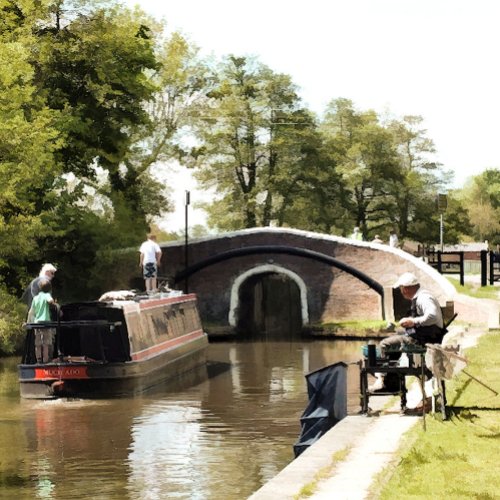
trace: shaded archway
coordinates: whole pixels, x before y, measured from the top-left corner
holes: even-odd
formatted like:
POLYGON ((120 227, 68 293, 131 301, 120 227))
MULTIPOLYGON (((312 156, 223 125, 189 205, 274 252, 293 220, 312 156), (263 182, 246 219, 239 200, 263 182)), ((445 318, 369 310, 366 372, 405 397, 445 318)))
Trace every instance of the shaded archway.
POLYGON ((235 327, 237 332, 241 334, 262 335, 269 337, 288 337, 300 334, 302 330, 302 323, 300 290, 295 281, 285 274, 273 272, 263 272, 249 275, 241 284, 238 289, 238 304, 235 316, 235 327))
POLYGON ((234 281, 231 288, 230 305, 228 321, 229 325, 235 327, 237 324, 237 311, 239 311, 241 299, 240 294, 240 288, 244 282, 252 276, 264 274, 276 274, 285 276, 296 284, 299 294, 298 298, 300 303, 300 314, 302 325, 308 324, 309 320, 309 316, 307 298, 307 288, 302 278, 292 271, 280 266, 272 264, 265 264, 250 269, 238 276, 234 281))

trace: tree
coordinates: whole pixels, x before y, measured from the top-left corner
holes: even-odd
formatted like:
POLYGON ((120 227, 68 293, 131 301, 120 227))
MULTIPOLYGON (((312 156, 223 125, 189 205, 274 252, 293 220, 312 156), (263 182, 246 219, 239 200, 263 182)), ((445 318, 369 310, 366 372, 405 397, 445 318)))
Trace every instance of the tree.
POLYGON ((26 47, 26 39, 0 43, 0 238, 2 242, 0 250, 0 263, 1 273, 4 277, 16 271, 21 272, 25 257, 37 254, 37 239, 46 235, 49 231, 44 221, 49 215, 57 200, 51 192, 60 170, 54 156, 64 143, 64 137, 57 128, 60 114, 46 107, 42 98, 37 95, 36 88, 33 83, 34 73, 29 61, 30 54, 26 47))
POLYGON ((148 178, 151 185, 148 189, 143 188, 144 197, 142 204, 151 218, 172 209, 170 203, 166 196, 165 185, 169 179, 168 165, 174 160, 186 160, 190 148, 183 139, 189 136, 192 124, 203 111, 207 81, 205 64, 198 58, 198 48, 178 33, 174 32, 162 44, 157 53, 158 70, 151 76, 157 90, 145 105, 149 118, 149 122, 135 130, 132 136, 133 147, 125 162, 128 172, 135 172, 136 178, 143 181, 148 178))
POLYGON ((148 74, 158 68, 154 50, 154 35, 148 24, 150 20, 138 11, 133 12, 119 7, 106 7, 106 3, 94 4, 87 2, 73 3, 69 1, 60 0, 49 5, 47 14, 41 9, 35 32, 37 40, 34 47, 32 63, 36 69, 36 80, 40 92, 45 98, 49 107, 59 111, 63 117, 62 126, 66 134, 66 142, 57 155, 66 173, 72 173, 83 180, 95 180, 96 165, 107 171, 111 187, 110 194, 112 199, 116 193, 118 203, 123 198, 129 208, 128 218, 145 219, 146 212, 142 204, 144 198, 142 191, 150 180, 143 178, 125 163, 131 150, 133 132, 150 121, 143 103, 151 98, 156 88, 148 74))
MULTIPOLYGON (((0 231, 8 243, 2 247, 3 268, 1 273, 9 287, 18 289, 30 278, 25 274, 37 272, 41 258, 66 264, 58 279, 76 284, 68 278, 77 268, 84 269, 83 280, 89 280, 88 268, 95 264, 97 247, 118 247, 135 243, 144 237, 147 216, 165 205, 160 185, 146 172, 138 172, 128 165, 135 130, 150 123, 144 104, 157 88, 151 78, 151 72, 158 69, 153 32, 148 26, 149 19, 138 11, 134 13, 119 7, 108 8, 105 2, 69 1, 16 2, 5 0, 0 6, 3 15, 0 25, 0 56, 3 64, 0 70, 0 174, 4 196, 0 202, 0 231), (90 196, 111 207, 104 211, 88 206, 90 196), (68 175, 76 176, 79 188, 69 191, 68 175), (104 176, 107 182, 101 183, 99 176, 104 176)), ((82 291, 89 289, 85 283, 80 285, 82 291)))
POLYGON ((433 141, 426 136, 426 130, 421 128, 423 117, 407 115, 400 120, 393 120, 388 124, 388 128, 393 135, 398 153, 402 177, 392 187, 391 194, 394 198, 395 203, 390 222, 403 238, 407 237, 423 243, 422 236, 423 227, 429 222, 429 209, 435 210, 434 198, 437 192, 441 192, 449 182, 449 176, 442 172, 441 165, 432 160, 435 150, 433 141), (423 206, 424 199, 427 205, 423 206))
POLYGON ((475 240, 481 241, 488 240, 491 244, 496 245, 500 244, 500 170, 496 169, 488 169, 478 175, 470 178, 459 195, 462 202, 469 214, 471 225, 471 234, 475 240))
POLYGON ((352 102, 347 99, 336 99, 329 103, 321 127, 325 143, 325 147, 340 176, 347 194, 344 198, 346 203, 345 207, 350 215, 351 223, 360 227, 366 240, 370 230, 377 231, 387 223, 391 201, 390 196, 391 186, 401 182, 401 173, 392 136, 379 122, 377 115, 373 111, 361 112, 355 110, 352 102))
POLYGON ((230 56, 223 63, 214 76, 214 84, 210 93, 211 105, 197 130, 201 144, 195 151, 198 166, 197 177, 204 187, 216 189, 220 197, 206 207, 209 214, 209 224, 226 229, 233 229, 243 227, 266 226, 272 223, 283 224, 287 222, 287 211, 303 188, 306 168, 316 153, 315 124, 312 116, 302 105, 295 88, 288 76, 273 73, 270 69, 253 59, 230 56))
MULTIPOLYGON (((426 246, 436 246, 440 241, 440 218, 441 214, 438 209, 436 197, 435 193, 429 192, 423 192, 421 197, 413 201, 414 210, 417 215, 411 222, 411 230, 414 235, 413 239, 426 246)), ((470 234, 471 226, 469 219, 469 214, 462 204, 454 191, 449 191, 447 195, 447 207, 443 214, 444 244, 455 244, 460 242, 465 234, 470 234)))
POLYGON ((24 275, 26 259, 38 253, 37 241, 51 231, 44 223, 54 206, 55 200, 50 191, 60 171, 53 155, 63 144, 64 137, 57 128, 60 114, 47 108, 33 85, 34 71, 29 62, 30 55, 29 46, 32 40, 30 33, 19 29, 19 17, 22 12, 11 3, 0 4, 0 242, 0 353, 10 354, 20 347, 24 334, 21 325, 26 312, 24 307, 13 295, 19 283, 19 277, 24 275))
POLYGON ((206 101, 207 83, 207 67, 198 56, 198 48, 179 33, 174 32, 163 42, 157 53, 158 69, 152 77, 157 90, 145 106, 150 118, 150 122, 140 130, 138 136, 133 138, 140 153, 141 169, 145 169, 157 162, 166 162, 175 157, 182 158, 186 153, 183 148, 182 140, 184 131, 189 128, 199 115, 203 114, 206 101))

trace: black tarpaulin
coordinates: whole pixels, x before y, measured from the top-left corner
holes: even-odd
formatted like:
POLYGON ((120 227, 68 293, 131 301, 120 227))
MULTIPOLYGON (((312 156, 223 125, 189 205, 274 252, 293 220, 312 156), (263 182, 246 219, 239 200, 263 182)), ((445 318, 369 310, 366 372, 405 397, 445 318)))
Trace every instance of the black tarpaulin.
POLYGON ((295 458, 299 456, 303 451, 315 442, 332 427, 347 415, 347 365, 342 362, 338 362, 307 374, 306 377, 309 402, 301 417, 301 433, 294 447, 295 458))

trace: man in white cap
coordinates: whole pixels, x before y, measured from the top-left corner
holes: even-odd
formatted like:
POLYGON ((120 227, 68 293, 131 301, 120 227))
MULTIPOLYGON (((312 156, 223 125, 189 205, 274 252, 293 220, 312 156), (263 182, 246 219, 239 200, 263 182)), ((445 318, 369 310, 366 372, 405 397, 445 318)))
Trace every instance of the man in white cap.
MULTIPOLYGON (((410 311, 410 315, 400 319, 399 324, 404 330, 397 334, 384 339, 380 344, 381 355, 384 357, 388 348, 400 349, 402 346, 411 344, 424 345, 427 343, 441 343, 443 337, 445 332, 441 309, 438 301, 430 292, 424 289, 420 288, 420 283, 418 279, 413 273, 408 272, 401 275, 394 285, 394 288, 399 288, 403 297, 411 302, 410 311)), ((378 390, 383 388, 383 379, 382 374, 377 374, 377 380, 370 388, 370 390, 378 390)))

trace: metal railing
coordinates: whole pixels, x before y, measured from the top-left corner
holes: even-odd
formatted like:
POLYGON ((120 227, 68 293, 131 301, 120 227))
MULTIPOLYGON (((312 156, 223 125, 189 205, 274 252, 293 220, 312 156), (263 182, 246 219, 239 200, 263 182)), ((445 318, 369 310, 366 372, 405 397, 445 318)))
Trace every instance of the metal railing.
POLYGON ((481 253, 481 285, 486 286, 489 280, 490 285, 493 285, 495 281, 500 281, 500 252, 489 251, 483 250, 481 253), (489 279, 488 278, 487 274, 489 275, 489 279))
MULTIPOLYGON (((464 285, 465 264, 464 251, 432 251, 427 252, 428 264, 435 268, 440 274, 459 274, 460 278, 460 284, 464 285)), ((481 286, 493 285, 496 282, 500 281, 500 252, 482 250, 480 253, 480 264, 481 286)))
POLYGON ((460 285, 464 285, 464 251, 449 252, 435 251, 430 251, 428 254, 428 264, 435 268, 440 274, 459 274, 460 278, 460 285))

